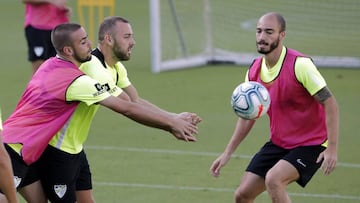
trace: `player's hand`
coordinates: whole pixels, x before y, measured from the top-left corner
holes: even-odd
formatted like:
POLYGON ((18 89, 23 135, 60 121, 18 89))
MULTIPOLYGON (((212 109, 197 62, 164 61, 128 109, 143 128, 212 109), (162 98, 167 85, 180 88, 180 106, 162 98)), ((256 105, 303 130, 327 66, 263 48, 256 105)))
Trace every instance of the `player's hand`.
POLYGON ((187 112, 183 112, 179 114, 176 115, 180 118, 187 121, 192 123, 192 124, 196 125, 202 121, 201 117, 196 114, 196 113, 187 112))
POLYGON ((332 148, 328 147, 318 156, 317 163, 319 163, 322 161, 320 168, 326 176, 327 175, 328 175, 335 169, 337 161, 337 153, 334 149, 333 151, 332 148))
POLYGON ((214 177, 216 177, 220 176, 220 171, 222 167, 226 165, 226 164, 229 160, 231 156, 232 155, 228 155, 223 153, 223 154, 220 155, 212 164, 210 168, 210 171, 214 177))
POLYGON ((187 141, 195 141, 197 140, 195 136, 198 132, 198 130, 197 126, 189 121, 183 119, 179 117, 174 117, 173 124, 171 130, 171 134, 172 132, 173 136, 180 140, 187 141))

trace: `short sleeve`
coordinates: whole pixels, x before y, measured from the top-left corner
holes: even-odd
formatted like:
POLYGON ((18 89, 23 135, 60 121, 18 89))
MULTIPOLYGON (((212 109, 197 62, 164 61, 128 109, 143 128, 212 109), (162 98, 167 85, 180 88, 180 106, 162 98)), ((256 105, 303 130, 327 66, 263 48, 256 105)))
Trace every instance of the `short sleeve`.
POLYGON ((69 86, 67 91, 66 94, 67 101, 80 101, 86 103, 87 105, 91 105, 92 104, 97 103, 111 96, 109 92, 107 91, 107 87, 102 85, 95 80, 86 75, 83 75, 78 78, 69 86))
POLYGON ((326 82, 310 58, 304 57, 298 57, 295 64, 295 73, 298 80, 307 90, 310 94, 311 95, 313 95, 326 86, 326 82))
POLYGON ((116 69, 118 74, 118 78, 119 77, 117 82, 117 86, 121 88, 125 88, 131 85, 131 83, 128 77, 127 71, 123 64, 120 62, 119 61, 116 65, 116 69))
POLYGON ((96 56, 92 56, 92 57, 91 61, 86 62, 81 65, 80 68, 85 74, 97 81, 103 86, 107 88, 108 91, 111 95, 116 96, 120 95, 122 93, 122 89, 116 85, 116 80, 118 73, 116 72, 118 71, 113 68, 107 66, 107 68, 104 67, 101 62, 96 56))

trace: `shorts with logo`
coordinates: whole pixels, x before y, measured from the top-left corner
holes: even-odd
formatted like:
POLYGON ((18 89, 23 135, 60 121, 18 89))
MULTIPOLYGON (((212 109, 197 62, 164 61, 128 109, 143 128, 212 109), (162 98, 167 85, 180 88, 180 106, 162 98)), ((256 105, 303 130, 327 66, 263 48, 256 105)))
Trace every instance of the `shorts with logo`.
POLYGON ((43 30, 35 28, 30 25, 25 28, 25 34, 27 42, 28 48, 28 60, 31 61, 41 60, 45 60, 56 55, 56 51, 52 44, 51 39, 51 31, 53 30, 43 30))
POLYGON ((6 144, 4 144, 5 148, 7 151, 10 157, 12 165, 14 176, 15 185, 17 189, 21 188, 28 185, 40 180, 39 167, 39 162, 35 162, 31 165, 27 165, 19 154, 9 146, 6 144))
POLYGON ((300 178, 296 181, 300 186, 305 187, 306 185, 320 167, 322 163, 315 163, 320 153, 325 150, 325 147, 320 145, 310 146, 303 146, 297 147, 293 149, 285 149, 277 146, 270 141, 263 146, 257 154, 253 157, 246 170, 247 171, 254 173, 264 178, 265 178, 267 172, 280 160, 286 160, 296 168, 300 176, 300 178))
POLYGON ((49 145, 48 145, 41 158, 41 179, 43 186, 45 192, 50 201, 59 203, 62 202, 67 203, 76 201, 76 191, 83 190, 88 190, 92 189, 92 184, 90 168, 84 150, 77 154, 70 154, 49 145))

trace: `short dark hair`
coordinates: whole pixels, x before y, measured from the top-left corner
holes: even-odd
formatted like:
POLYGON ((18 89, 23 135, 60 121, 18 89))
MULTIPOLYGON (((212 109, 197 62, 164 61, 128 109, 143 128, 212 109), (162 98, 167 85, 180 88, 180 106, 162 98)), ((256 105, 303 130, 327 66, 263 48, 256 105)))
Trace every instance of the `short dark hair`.
POLYGON ((51 34, 51 40, 53 45, 55 49, 58 53, 62 53, 65 46, 69 46, 72 44, 72 40, 70 35, 74 32, 78 30, 82 27, 80 24, 72 23, 65 23, 57 25, 52 31, 51 34))
POLYGON ((100 41, 104 40, 105 35, 110 34, 111 34, 113 28, 116 24, 118 22, 128 23, 130 22, 126 19, 122 17, 118 16, 109 16, 111 17, 106 17, 102 23, 101 24, 99 28, 98 36, 98 40, 100 41))

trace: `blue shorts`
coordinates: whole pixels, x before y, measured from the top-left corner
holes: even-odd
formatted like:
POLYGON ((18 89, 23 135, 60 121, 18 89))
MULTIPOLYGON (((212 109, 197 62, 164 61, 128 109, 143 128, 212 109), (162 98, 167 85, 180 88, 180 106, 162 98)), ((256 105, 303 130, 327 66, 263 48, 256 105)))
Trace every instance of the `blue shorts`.
POLYGON ((296 181, 300 186, 305 187, 306 185, 320 167, 322 163, 315 163, 319 155, 326 148, 320 145, 312 146, 303 146, 297 147, 293 149, 285 149, 277 146, 270 141, 263 146, 257 154, 253 157, 246 170, 247 171, 254 173, 264 178, 265 178, 267 172, 280 160, 286 160, 296 168, 300 176, 300 178, 296 181))
POLYGON ((37 29, 31 26, 27 26, 25 29, 25 34, 27 42, 28 48, 28 60, 31 61, 41 60, 45 60, 56 55, 56 51, 52 44, 51 39, 51 30, 43 30, 37 29))
POLYGON ((92 182, 90 168, 84 150, 77 154, 70 154, 48 145, 48 146, 41 157, 40 161, 41 163, 41 179, 44 190, 47 196, 51 202, 55 202, 59 203, 62 202, 67 203, 76 201, 76 191, 83 190, 88 190, 92 189, 92 182))

